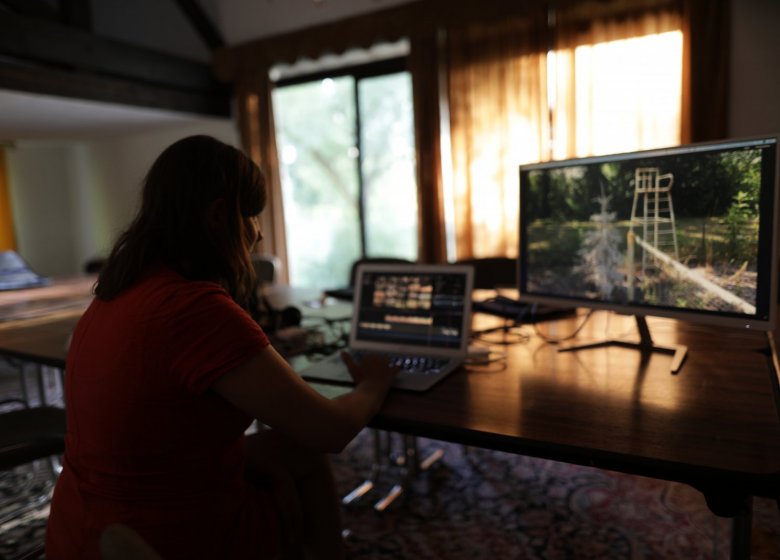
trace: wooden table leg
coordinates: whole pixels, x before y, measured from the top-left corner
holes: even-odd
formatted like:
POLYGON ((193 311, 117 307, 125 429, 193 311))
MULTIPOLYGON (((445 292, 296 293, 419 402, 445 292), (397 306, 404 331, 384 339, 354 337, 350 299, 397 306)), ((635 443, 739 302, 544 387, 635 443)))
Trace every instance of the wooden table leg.
POLYGON ((746 496, 741 504, 732 520, 731 556, 731 560, 747 560, 751 558, 752 509, 752 496, 746 496))

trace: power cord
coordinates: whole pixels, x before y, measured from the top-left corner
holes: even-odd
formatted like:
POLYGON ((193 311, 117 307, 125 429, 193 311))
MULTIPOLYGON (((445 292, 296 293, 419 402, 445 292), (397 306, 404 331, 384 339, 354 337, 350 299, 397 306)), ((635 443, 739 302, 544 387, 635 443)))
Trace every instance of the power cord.
POLYGON ((575 338, 586 324, 595 311, 595 309, 589 309, 582 321, 575 329, 572 333, 562 337, 550 337, 543 333, 541 331, 535 322, 533 325, 536 335, 546 342, 551 344, 555 344, 575 338))

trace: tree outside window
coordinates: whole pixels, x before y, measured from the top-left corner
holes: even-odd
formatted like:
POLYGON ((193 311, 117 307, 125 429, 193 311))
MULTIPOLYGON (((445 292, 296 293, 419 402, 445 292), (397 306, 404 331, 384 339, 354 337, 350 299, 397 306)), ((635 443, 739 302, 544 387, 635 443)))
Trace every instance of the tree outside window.
POLYGON ((411 83, 410 75, 404 70, 386 72, 387 66, 375 65, 342 70, 341 74, 321 75, 288 83, 279 82, 272 95, 280 166, 291 284, 299 286, 337 287, 348 283, 352 263, 361 257, 388 256, 417 260, 417 200, 411 83))

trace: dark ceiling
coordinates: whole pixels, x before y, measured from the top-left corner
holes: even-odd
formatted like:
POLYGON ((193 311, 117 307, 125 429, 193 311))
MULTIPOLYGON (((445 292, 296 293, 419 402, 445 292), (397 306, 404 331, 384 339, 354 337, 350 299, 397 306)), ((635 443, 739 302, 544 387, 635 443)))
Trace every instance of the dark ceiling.
MULTIPOLYGON (((209 64, 99 36, 93 33, 90 0, 0 0, 0 89, 43 94, 75 99, 98 101, 209 116, 226 117, 230 115, 230 89, 214 78, 209 64)), ((196 0, 175 0, 185 21, 194 28, 206 46, 212 51, 225 45, 221 35, 196 0)))

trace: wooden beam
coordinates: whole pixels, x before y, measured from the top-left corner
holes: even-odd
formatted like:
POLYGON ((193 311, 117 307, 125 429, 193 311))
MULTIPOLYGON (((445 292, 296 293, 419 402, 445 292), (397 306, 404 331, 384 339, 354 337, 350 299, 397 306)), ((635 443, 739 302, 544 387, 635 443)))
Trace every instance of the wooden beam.
POLYGON ((197 0, 175 0, 179 6, 205 43, 212 50, 225 47, 225 42, 220 32, 214 25, 197 0))
POLYGON ((92 12, 90 0, 60 0, 61 21, 66 24, 87 31, 92 31, 92 12))
POLYGON ((342 53, 351 48, 367 48, 378 42, 391 42, 399 39, 429 36, 438 28, 519 16, 546 8, 544 0, 511 1, 507 0, 480 0, 476 2, 468 0, 417 0, 411 2, 327 23, 259 39, 221 49, 215 53, 214 66, 218 79, 229 82, 234 81, 242 74, 283 62, 292 63, 301 58, 317 58, 326 53, 342 53))
POLYGON ((92 35, 82 30, 7 12, 0 12, 0 54, 39 64, 52 65, 164 86, 201 91, 213 88, 214 80, 210 65, 92 35))
POLYGON ((218 117, 231 117, 231 94, 229 89, 222 87, 205 91, 184 90, 91 73, 9 62, 0 60, 0 89, 6 89, 88 100, 116 103, 218 117))
POLYGON ((6 7, 9 11, 27 15, 31 17, 41 18, 55 21, 59 19, 59 12, 49 4, 43 0, 0 0, 0 6, 6 7))

